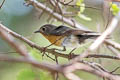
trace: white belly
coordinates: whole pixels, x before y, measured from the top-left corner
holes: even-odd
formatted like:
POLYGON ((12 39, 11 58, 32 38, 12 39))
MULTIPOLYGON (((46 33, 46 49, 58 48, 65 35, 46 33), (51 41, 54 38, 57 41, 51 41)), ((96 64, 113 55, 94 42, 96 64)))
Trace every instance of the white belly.
POLYGON ((63 41, 62 46, 73 48, 78 48, 80 46, 79 41, 77 37, 73 35, 65 37, 63 41))

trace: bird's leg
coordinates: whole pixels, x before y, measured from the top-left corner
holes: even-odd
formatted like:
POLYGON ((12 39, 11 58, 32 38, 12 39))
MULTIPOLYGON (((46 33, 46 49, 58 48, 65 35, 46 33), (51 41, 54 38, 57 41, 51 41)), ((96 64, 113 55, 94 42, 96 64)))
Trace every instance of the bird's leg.
MULTIPOLYGON (((42 51, 43 51, 42 57, 43 56, 46 54, 45 52, 48 47, 50 47, 50 45, 49 45, 45 47, 44 47, 42 51)), ((62 51, 66 51, 66 47, 64 46, 63 45, 63 49, 59 49, 53 48, 55 50, 62 51)))
POLYGON ((48 47, 44 47, 42 51, 43 52, 42 57, 46 54, 45 52, 47 48, 48 47))
POLYGON ((44 56, 46 49, 54 44, 54 43, 51 44, 43 48, 43 55, 41 56, 44 56))
POLYGON ((72 59, 73 50, 74 52, 76 48, 74 48, 70 51, 69 55, 69 59, 72 59))
POLYGON ((64 45, 63 47, 63 51, 66 51, 66 47, 64 45))
POLYGON ((49 58, 54 61, 57 61, 55 59, 49 56, 50 55, 45 52, 47 48, 48 47, 43 47, 41 53, 43 53, 42 56, 42 60, 44 55, 45 55, 49 58))

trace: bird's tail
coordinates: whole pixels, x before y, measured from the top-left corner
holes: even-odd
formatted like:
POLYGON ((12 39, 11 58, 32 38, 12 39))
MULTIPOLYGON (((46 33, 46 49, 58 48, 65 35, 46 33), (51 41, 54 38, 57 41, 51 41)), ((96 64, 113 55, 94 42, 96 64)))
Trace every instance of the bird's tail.
MULTIPOLYGON (((78 37, 80 42, 85 41, 89 39, 90 40, 94 40, 102 34, 100 33, 95 32, 92 32, 88 33, 84 33, 80 35, 77 35, 77 37, 78 37)), ((110 39, 110 36, 109 36, 105 39, 110 39)))
POLYGON ((94 39, 95 39, 101 35, 100 33, 95 32, 91 32, 89 33, 84 33, 80 35, 77 36, 81 37, 80 36, 87 39, 87 38, 94 39))

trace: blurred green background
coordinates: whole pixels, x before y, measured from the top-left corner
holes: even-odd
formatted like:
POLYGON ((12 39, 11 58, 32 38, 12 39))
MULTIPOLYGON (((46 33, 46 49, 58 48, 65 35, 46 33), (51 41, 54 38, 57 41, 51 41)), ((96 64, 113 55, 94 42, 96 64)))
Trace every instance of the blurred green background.
MULTIPOLYGON (((47 20, 49 16, 48 14, 44 12, 44 13, 39 20, 40 12, 38 12, 31 6, 25 6, 24 4, 24 0, 6 0, 2 8, 1 10, 0 8, 0 20, 2 23, 3 24, 12 30, 26 37, 31 40, 37 44, 41 46, 46 46, 50 44, 42 35, 38 34, 33 34, 34 31, 38 29, 42 25, 48 23, 47 20)), ((35 68, 30 65, 22 63, 13 63, 1 61, 0 64, 0 80, 52 80, 52 79, 49 72, 48 72, 41 70, 35 68), (50 77, 49 79, 47 78, 50 77)), ((90 8, 85 10, 84 14, 88 16, 93 20, 91 21, 86 21, 77 17, 75 17, 76 20, 82 24, 95 31, 97 31, 97 26, 99 25, 102 32, 104 29, 104 25, 102 17, 102 12, 97 10, 91 9, 90 8)), ((102 62, 101 64, 107 69, 111 71, 115 68, 119 66, 120 66, 120 65, 119 61, 110 60, 104 59, 95 59, 91 58, 93 59, 86 59, 86 60, 98 62, 101 60, 102 62)), ((13 53, 6 53, 9 52, 14 51, 9 45, 0 38, 0 54, 6 54, 14 56, 18 56, 17 54, 13 53)), ((37 60, 42 61, 48 61, 52 63, 56 63, 50 59, 46 57, 42 57, 44 58, 42 59, 40 52, 28 46, 28 50, 30 51, 31 55, 33 55, 37 60)), ((101 79, 88 73, 80 71, 81 72, 74 72, 77 74, 82 78, 85 80, 103 80, 101 79)), ((115 40, 119 42, 119 34, 118 36, 119 32, 120 34, 119 27, 114 34, 116 35, 114 36, 115 40)), ((74 51, 77 53, 80 53, 84 51, 84 49, 86 49, 88 45, 85 46, 74 51)), ((61 64, 66 63, 70 60, 59 58, 59 61, 61 64)), ((56 25, 61 25, 62 23, 63 22, 56 21, 52 23, 56 25)), ((105 53, 110 53, 109 51, 103 48, 101 48, 102 52, 105 53)), ((67 80, 62 76, 60 75, 60 80, 67 80)), ((71 50, 72 49, 67 49, 67 52, 70 52, 71 50)), ((120 71, 119 69, 117 72, 118 74, 120 71)), ((0 3, 2 3, 2 0, 0 0, 0 3)), ((57 46, 53 46, 51 47, 55 47, 57 46)), ((55 57, 51 55, 53 58, 55 57)), ((112 55, 112 52, 111 54, 108 55, 112 55)))

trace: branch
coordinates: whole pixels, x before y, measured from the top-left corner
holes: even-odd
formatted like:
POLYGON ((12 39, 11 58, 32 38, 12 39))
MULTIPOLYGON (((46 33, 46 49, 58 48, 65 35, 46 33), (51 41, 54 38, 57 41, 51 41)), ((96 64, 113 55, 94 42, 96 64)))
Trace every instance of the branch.
MULTIPOLYGON (((5 40, 20 54, 21 54, 22 57, 20 57, 16 58, 5 55, 0 55, 0 60, 5 61, 18 62, 22 62, 30 64, 38 68, 46 70, 53 72, 58 72, 64 75, 67 79, 76 80, 80 80, 80 78, 72 72, 78 70, 78 69, 81 70, 86 71, 93 74, 98 76, 108 78, 106 79, 119 80, 120 78, 120 76, 114 75, 113 74, 108 72, 99 65, 93 65, 93 63, 89 62, 87 62, 79 60, 79 62, 75 62, 71 64, 71 63, 61 65, 55 64, 57 65, 53 64, 45 63, 41 63, 37 61, 31 56, 29 54, 25 47, 24 46, 24 51, 22 47, 18 43, 14 41, 14 39, 11 35, 12 33, 12 36, 14 32, 11 31, 12 32, 7 32, 9 31, 10 31, 10 30, 6 28, 4 28, 4 27, 1 23, 0 26, 0 36, 5 40), (18 45, 20 46, 17 46, 18 45)), ((28 40, 23 37, 21 39, 20 37, 21 41, 22 39, 26 39, 23 41, 28 41, 27 43, 30 41, 28 40)), ((19 38, 20 36, 16 38, 20 39, 19 38)), ((15 37, 15 34, 14 35, 15 37)))
MULTIPOLYGON (((107 54, 107 53, 97 53, 97 54, 90 54, 90 55, 88 55, 86 58, 106 58, 106 59, 114 59, 114 60, 120 60, 120 58, 116 56, 111 56, 111 55, 104 55, 104 54, 107 54)), ((69 55, 69 54, 63 54, 63 53, 61 53, 62 54, 62 56, 58 56, 58 57, 66 58, 66 59, 72 59, 72 58, 75 58, 76 56, 79 56, 79 55, 73 53, 72 55, 69 55)), ((0 54, 18 53, 17 52, 0 52, 0 54)), ((108 53, 108 54, 110 54, 108 53)))
POLYGON ((39 63, 38 61, 34 60, 32 56, 30 56, 25 46, 21 44, 17 43, 11 35, 6 32, 8 31, 5 31, 1 26, 0 29, 0 35, 9 45, 10 43, 10 46, 14 48, 18 54, 19 53, 22 57, 23 55, 23 58, 10 58, 10 57, 5 55, 4 57, 3 54, 0 58, 0 60, 5 60, 14 62, 13 61, 17 62, 15 61, 20 62, 24 62, 29 63, 37 67, 51 71, 56 71, 60 69, 57 69, 57 66, 50 64, 46 63, 39 63), (54 68, 52 67, 54 66, 54 68))
POLYGON ((0 54, 0 61, 4 61, 13 62, 11 63, 15 62, 19 62, 22 63, 20 62, 30 64, 38 68, 50 71, 51 72, 60 72, 60 66, 58 65, 56 65, 48 63, 43 62, 45 63, 41 63, 33 59, 26 58, 22 57, 15 57, 11 56, 13 57, 3 54, 0 54))
POLYGON ((0 36, 6 41, 11 45, 9 46, 12 46, 16 51, 16 52, 20 53, 20 55, 27 57, 29 55, 25 53, 27 53, 27 52, 24 45, 20 45, 19 43, 16 43, 14 39, 10 34, 6 33, 6 32, 1 26, 0 28, 0 36), (9 36, 9 37, 8 38, 8 36, 9 36), (19 46, 18 47, 18 45, 19 45, 19 46))
MULTIPOLYGON (((33 0, 27 0, 26 3, 31 5, 35 7, 33 8, 40 9, 41 9, 52 15, 54 17, 57 19, 61 20, 62 21, 71 26, 74 26, 80 29, 85 30, 89 30, 79 24, 77 24, 74 20, 74 22, 71 20, 67 18, 66 18, 59 14, 55 12, 54 11, 43 4, 38 2, 39 1, 33 0), (51 14, 51 13, 52 13, 53 14, 51 14)), ((102 39, 99 43, 100 44, 105 40, 105 44, 106 43, 114 47, 115 48, 120 50, 120 46, 118 43, 116 47, 116 44, 113 43, 116 43, 112 41, 111 43, 111 40, 107 40, 103 39, 103 41, 102 39)), ((113 22, 115 21, 115 24, 113 23, 109 26, 115 25, 113 26, 115 26, 118 21, 117 18, 118 17, 119 20, 119 16, 114 17, 116 18, 113 18, 113 22)), ((107 37, 108 34, 112 33, 107 30, 108 32, 109 33, 105 32, 104 35, 105 33, 104 37, 106 35, 107 37), (106 34, 107 33, 107 35, 106 34)), ((96 43, 93 44, 95 45, 97 43, 98 44, 97 42, 96 41, 96 43)), ((97 40, 99 39, 95 40, 98 41, 97 40)), ((91 47, 92 49, 92 46, 91 47)))
POLYGON ((1 5, 0 6, 0 10, 2 7, 5 2, 5 0, 3 0, 1 5))
POLYGON ((84 31, 88 30, 90 30, 85 27, 82 27, 84 26, 75 22, 73 22, 73 20, 66 18, 56 12, 53 11, 53 10, 46 6, 36 0, 28 0, 25 2, 29 5, 35 6, 33 7, 38 10, 41 9, 45 11, 46 11, 46 13, 50 14, 57 19, 64 22, 69 25, 74 27, 74 26, 82 30, 86 30, 84 31))
MULTIPOLYGON (((22 41, 26 43, 30 46, 37 49, 38 50, 43 51, 44 49, 44 47, 41 47, 36 44, 33 42, 29 40, 21 35, 16 33, 17 32, 14 32, 6 27, 4 25, 0 24, 0 29, 5 30, 7 32, 9 33, 7 34, 10 34, 16 38, 21 40, 22 41)), ((68 58, 67 54, 63 54, 54 50, 55 49, 46 49, 45 51, 52 54, 56 56, 60 56, 66 58, 68 58)))
POLYGON ((111 40, 105 40, 105 44, 108 45, 109 45, 120 51, 120 44, 115 42, 111 40))
MULTIPOLYGON (((18 39, 19 39, 24 42, 28 44, 30 46, 38 50, 43 51, 44 47, 41 47, 29 40, 21 35, 16 33, 4 26, 5 25, 0 24, 0 29, 4 30, 8 32, 8 34, 10 34, 18 39)), ((59 52, 58 52, 53 49, 46 49, 45 51, 53 55, 60 57, 67 58, 67 59, 76 57, 77 56, 79 55, 73 54, 71 55, 59 52)), ((95 54, 91 54, 91 55, 85 57, 90 58, 92 57, 97 58, 106 58, 115 59, 119 60, 119 58, 114 56, 102 55, 95 54)))
MULTIPOLYGON (((100 77, 102 77, 106 78, 110 80, 120 80, 120 76, 111 74, 111 73, 105 70, 104 71, 104 67, 103 69, 100 65, 94 63, 90 63, 82 61, 78 61, 80 62, 76 62, 71 64, 66 65, 64 69, 63 68, 64 72, 65 76, 66 75, 70 73, 73 73, 71 72, 78 70, 76 71, 80 70, 91 73, 100 77)), ((74 78, 73 80, 75 80, 74 78)))
POLYGON ((62 74, 64 74, 65 77, 72 80, 80 80, 80 78, 71 72, 78 70, 80 70, 91 73, 100 77, 104 77, 111 80, 119 80, 120 78, 120 76, 114 75, 103 69, 101 69, 100 70, 100 66, 95 63, 91 63, 84 61, 80 61, 76 63, 73 64, 75 65, 71 64, 58 65, 47 63, 41 63, 33 60, 27 59, 29 58, 17 57, 18 58, 7 56, 9 55, 2 54, 4 55, 0 54, 0 61, 1 61, 16 62, 32 64, 34 66, 41 69, 47 70, 51 72, 58 72, 62 74), (97 67, 98 65, 99 67, 97 67))
POLYGON ((113 47, 108 45, 107 48, 112 52, 118 57, 120 58, 120 52, 113 47))
MULTIPOLYGON (((101 65, 95 63, 83 61, 79 59, 79 61, 71 62, 67 64, 60 65, 56 64, 43 63, 36 61, 33 57, 29 55, 29 53, 26 48, 23 44, 20 44, 16 42, 15 41, 13 37, 13 36, 23 41, 32 47, 33 47, 41 51, 45 50, 44 49, 44 48, 37 45, 31 41, 20 35, 12 31, 6 27, 1 24, 0 25, 0 36, 9 44, 16 50, 16 52, 20 54, 21 56, 21 57, 16 58, 5 55, 0 55, 0 60, 3 61, 20 62, 22 62, 30 64, 38 68, 46 70, 53 72, 58 72, 64 75, 67 79, 74 80, 81 80, 78 76, 73 73, 74 71, 79 70, 83 70, 83 71, 91 73, 100 77, 104 77, 110 80, 120 80, 120 76, 116 75, 113 74, 104 69, 101 65)), ((45 6, 37 2, 36 0, 28 0, 32 2, 30 3, 33 4, 36 8, 36 5, 38 9, 39 7, 45 9, 49 9, 48 10, 50 13, 51 11, 49 8, 45 8, 45 6), (41 7, 39 6, 41 5, 41 7)), ((65 55, 55 51, 54 49, 46 49, 46 52, 48 52, 57 56, 60 56, 68 57, 68 55, 66 56, 65 55)), ((68 23, 70 22, 70 25, 72 25, 73 25, 73 21, 72 24, 71 23, 70 21, 67 22, 68 19, 64 18, 64 22, 65 20, 67 24, 68 23)), ((53 12, 54 15, 53 16, 57 15, 57 17, 55 17, 61 19, 62 16, 62 20, 63 19, 62 15, 61 18, 60 16, 59 18, 57 13, 54 14, 53 12)), ((89 55, 88 55, 84 57, 89 57, 89 55)), ((76 27, 80 27, 79 25, 76 27)), ((88 51, 84 52, 87 53, 87 52, 88 51)), ((79 57, 78 55, 77 59, 79 57)))
POLYGON ((120 58, 116 56, 103 55, 101 54, 102 55, 98 54, 91 54, 86 57, 88 58, 105 58, 109 59, 120 60, 120 58))
MULTIPOLYGON (((111 45, 113 48, 115 45, 113 47, 113 44, 111 44, 108 42, 107 42, 106 38, 107 40, 107 38, 114 30, 116 28, 120 18, 120 11, 117 16, 113 17, 112 21, 111 22, 107 29, 100 35, 101 36, 97 38, 94 42, 95 43, 92 43, 90 47, 87 49, 89 50, 87 50, 82 54, 81 54, 73 59, 72 58, 72 62, 75 62, 81 60, 81 59, 86 57, 90 55, 90 53, 94 51, 105 41, 111 45)), ((119 55, 118 57, 120 58, 119 55)), ((118 44, 117 43, 117 45, 118 45, 118 44)), ((116 48, 116 47, 115 46, 115 48, 116 48)), ((117 48, 118 48, 118 47, 117 46, 117 48)))
POLYGON ((113 17, 113 20, 112 18, 111 22, 106 30, 102 33, 100 37, 97 38, 94 42, 89 48, 90 51, 93 51, 97 49, 105 40, 105 38, 106 40, 108 36, 111 35, 111 34, 115 29, 116 28, 118 23, 120 19, 120 15, 119 17, 120 12, 117 16, 113 17))

